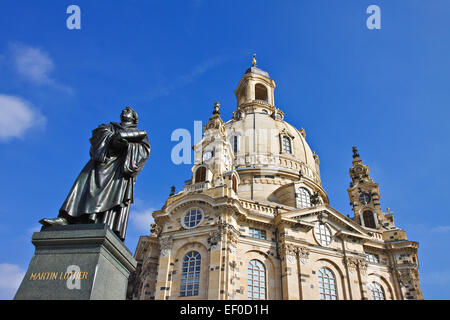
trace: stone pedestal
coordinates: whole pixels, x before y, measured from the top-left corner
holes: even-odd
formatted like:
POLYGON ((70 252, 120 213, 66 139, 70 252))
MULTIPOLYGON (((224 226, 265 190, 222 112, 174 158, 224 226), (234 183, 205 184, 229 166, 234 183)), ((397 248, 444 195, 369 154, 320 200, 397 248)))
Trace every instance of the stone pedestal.
POLYGON ((129 274, 135 270, 137 264, 131 253, 117 236, 104 224, 55 226, 44 228, 39 232, 33 234, 32 241, 36 249, 24 278, 14 298, 19 300, 28 299, 36 300, 40 299, 51 300, 63 299, 68 300, 125 300, 129 274))

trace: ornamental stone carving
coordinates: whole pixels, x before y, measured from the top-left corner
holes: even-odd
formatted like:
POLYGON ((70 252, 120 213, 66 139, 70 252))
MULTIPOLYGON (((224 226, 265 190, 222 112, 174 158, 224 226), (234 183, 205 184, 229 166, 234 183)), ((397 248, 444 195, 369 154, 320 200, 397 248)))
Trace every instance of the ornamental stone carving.
POLYGON ((236 248, 236 247, 233 243, 228 249, 231 255, 235 255, 237 251, 236 248))
POLYGON ((289 263, 293 263, 295 262, 295 258, 297 251, 296 247, 294 245, 285 243, 282 243, 278 249, 278 254, 281 260, 287 259, 289 263))
POLYGON ((311 195, 310 201, 312 206, 316 206, 322 203, 321 202, 320 196, 318 192, 314 192, 313 195, 311 195))
POLYGON ((410 287, 408 286, 412 285, 413 281, 416 277, 416 275, 417 271, 410 269, 402 269, 404 270, 399 270, 397 271, 400 284, 405 287, 410 287))
POLYGON ((234 246, 236 246, 238 242, 238 236, 239 238, 238 234, 234 231, 230 231, 229 233, 228 231, 228 240, 229 240, 228 242, 234 246))
POLYGON ((173 242, 173 239, 170 237, 166 238, 164 238, 160 240, 160 256, 163 257, 170 255, 171 250, 173 242))
POLYGON ((347 257, 344 258, 344 263, 347 267, 349 271, 350 272, 354 272, 356 269, 358 265, 358 260, 356 258, 347 256, 347 257))
POLYGON ((219 230, 223 232, 222 233, 226 234, 227 233, 233 228, 232 225, 226 222, 221 221, 221 222, 218 223, 219 230))
POLYGON ((227 242, 231 244, 237 244, 239 236, 239 234, 237 230, 230 224, 226 222, 220 222, 219 225, 219 229, 222 233, 222 236, 226 235, 227 237, 227 242))
POLYGON ((288 262, 288 263, 293 264, 295 263, 295 256, 290 254, 289 253, 286 257, 286 258, 288 262))
POLYGON ((407 270, 403 271, 399 271, 399 280, 401 284, 401 285, 406 287, 409 286, 409 285, 411 281, 409 273, 409 271, 407 270))
POLYGON ((298 250, 297 249, 299 259, 302 264, 306 264, 309 260, 310 249, 306 247, 299 247, 298 250))
POLYGON ((222 233, 219 231, 214 231, 210 233, 208 239, 208 244, 210 245, 210 249, 212 250, 216 250, 219 246, 221 241, 222 241, 222 233))
POLYGON ((361 273, 364 274, 366 273, 368 265, 367 261, 364 259, 358 259, 358 267, 361 273))
POLYGON ((150 230, 152 238, 153 237, 157 237, 159 234, 161 230, 161 228, 156 224, 151 224, 151 230, 150 230))

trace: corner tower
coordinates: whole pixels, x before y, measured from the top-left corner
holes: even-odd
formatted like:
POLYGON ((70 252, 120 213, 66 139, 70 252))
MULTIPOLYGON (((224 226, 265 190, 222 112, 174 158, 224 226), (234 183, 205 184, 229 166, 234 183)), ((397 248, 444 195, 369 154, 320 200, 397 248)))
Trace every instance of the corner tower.
POLYGON ((197 190, 206 189, 226 185, 236 193, 239 180, 238 174, 234 171, 233 164, 233 154, 231 144, 227 141, 226 136, 225 125, 220 116, 220 103, 215 101, 213 113, 204 127, 204 132, 202 140, 197 143, 194 147, 194 165, 192 169, 193 174, 191 183, 184 188, 188 189, 197 190))
POLYGON ((352 180, 348 192, 350 200, 350 204, 354 213, 354 220, 364 227, 380 230, 389 230, 395 228, 393 215, 391 212, 383 213, 380 204, 380 192, 378 183, 375 183, 369 175, 369 167, 363 164, 363 162, 360 158, 357 148, 352 147, 353 155, 352 168, 350 168, 349 173, 352 180))
MULTIPOLYGON (((419 265, 417 255, 418 243, 407 239, 406 232, 402 229, 395 226, 394 219, 394 214, 388 208, 387 212, 383 212, 380 205, 380 192, 378 183, 375 183, 369 175, 369 167, 363 163, 356 147, 352 147, 353 155, 352 168, 350 168, 349 173, 352 180, 348 192, 351 206, 354 213, 354 221, 368 231, 370 235, 384 242, 384 246, 386 250, 383 254, 387 252, 393 272, 393 277, 397 278, 398 291, 403 299, 423 299, 422 293, 420 287, 418 269, 419 265)), ((368 258, 378 261, 380 254, 369 253, 368 258)))

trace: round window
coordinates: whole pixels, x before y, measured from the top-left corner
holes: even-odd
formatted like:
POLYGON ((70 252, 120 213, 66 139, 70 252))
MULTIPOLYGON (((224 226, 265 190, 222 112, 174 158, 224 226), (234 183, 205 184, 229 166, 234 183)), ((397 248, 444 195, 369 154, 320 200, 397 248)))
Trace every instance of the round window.
POLYGON ((316 224, 314 228, 314 232, 315 238, 318 243, 323 246, 328 246, 331 244, 332 240, 330 228, 325 224, 317 223, 316 224))
POLYGON ((183 222, 184 222, 184 227, 190 229, 188 228, 193 228, 199 225, 203 218, 203 214, 201 210, 199 209, 191 209, 185 214, 183 222))

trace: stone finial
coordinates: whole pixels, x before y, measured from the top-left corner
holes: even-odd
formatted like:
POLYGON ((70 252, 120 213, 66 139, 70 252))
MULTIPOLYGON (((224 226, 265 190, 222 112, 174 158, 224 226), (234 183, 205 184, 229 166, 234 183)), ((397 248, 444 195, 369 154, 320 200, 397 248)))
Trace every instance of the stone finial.
POLYGON ((151 224, 151 228, 150 233, 151 231, 151 236, 158 236, 159 233, 161 229, 157 224, 151 224))
POLYGON ((304 138, 306 137, 306 132, 304 128, 300 128, 300 130, 299 131, 304 138))
POLYGON ((214 114, 219 114, 220 116, 220 104, 217 100, 214 105, 214 106, 213 114, 216 115, 214 114))
POLYGON ((356 146, 353 146, 352 148, 353 154, 353 158, 359 158, 359 154, 356 146))
POLYGON ((208 129, 218 129, 224 139, 225 139, 225 131, 224 124, 221 118, 220 117, 220 104, 217 100, 214 104, 214 106, 213 113, 204 127, 205 134, 208 129))
POLYGON ((280 214, 279 211, 280 207, 276 206, 274 211, 274 215, 275 217, 279 215, 280 214))
POLYGON ((320 204, 320 196, 318 192, 314 192, 312 196, 311 197, 311 203, 314 207, 315 206, 320 204))
POLYGON ((256 59, 256 54, 253 54, 252 63, 252 67, 256 67, 257 62, 256 59))
POLYGON ((316 165, 320 165, 320 160, 318 155, 313 151, 313 157, 315 161, 316 165))
POLYGON ((362 160, 361 159, 356 146, 353 146, 352 149, 353 153, 352 168, 350 168, 350 176, 352 179, 353 185, 357 182, 361 182, 372 179, 369 176, 369 167, 366 165, 364 165, 362 160))
POLYGON ((173 196, 175 193, 175 186, 171 186, 171 192, 169 196, 173 196))

